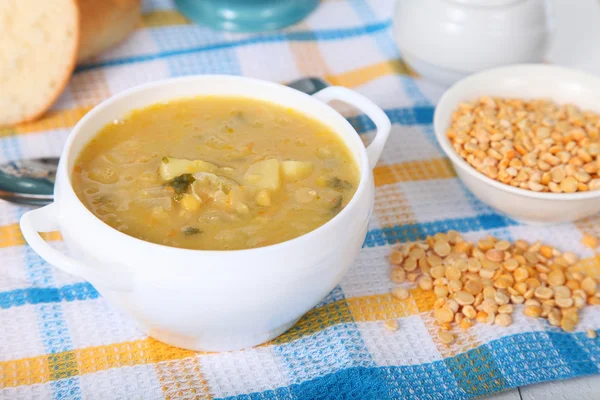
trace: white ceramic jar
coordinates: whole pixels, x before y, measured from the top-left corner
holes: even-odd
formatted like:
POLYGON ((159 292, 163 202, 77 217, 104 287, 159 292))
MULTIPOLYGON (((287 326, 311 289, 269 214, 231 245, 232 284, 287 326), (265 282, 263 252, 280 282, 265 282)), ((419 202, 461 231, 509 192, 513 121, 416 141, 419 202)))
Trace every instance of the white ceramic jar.
POLYGON ((426 79, 445 85, 449 85, 472 73, 497 66, 512 64, 542 62, 545 54, 549 34, 548 11, 545 0, 397 0, 393 21, 394 36, 403 58, 414 70, 426 79))
POLYGON ((91 111, 74 127, 61 156, 57 174, 53 204, 27 213, 21 218, 21 229, 28 243, 42 258, 62 270, 88 280, 104 297, 130 314, 147 334, 169 344, 194 350, 215 351, 235 350, 260 344, 283 333, 336 286, 357 257, 365 238, 374 200, 373 168, 378 160, 391 128, 389 119, 379 107, 356 92, 340 87, 329 87, 311 96, 281 85, 237 76, 193 76, 147 84, 124 92, 105 101, 91 111), (76 159, 81 150, 106 124, 123 117, 133 110, 168 100, 203 95, 242 96, 270 101, 296 110, 321 121, 332 128, 346 144, 360 169, 360 183, 351 201, 337 216, 319 228, 295 239, 271 246, 247 250, 225 251, 189 250, 159 245, 128 236, 104 223, 88 210, 73 191, 70 176, 76 159), (357 133, 346 119, 325 103, 337 99, 356 106, 373 120, 377 128, 376 137, 366 150, 357 133), (62 253, 45 242, 37 232, 60 230, 70 254, 62 253))

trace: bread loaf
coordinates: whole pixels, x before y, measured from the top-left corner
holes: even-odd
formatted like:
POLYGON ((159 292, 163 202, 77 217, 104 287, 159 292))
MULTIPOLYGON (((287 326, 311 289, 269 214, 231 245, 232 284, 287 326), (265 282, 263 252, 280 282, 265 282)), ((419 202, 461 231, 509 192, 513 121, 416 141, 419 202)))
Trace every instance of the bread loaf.
POLYGON ((77 57, 79 34, 78 10, 74 0, 54 0, 50 1, 30 0, 0 0, 0 126, 13 124, 34 119, 48 109, 64 89, 74 68, 77 57))
POLYGON ((122 40, 134 30, 140 18, 141 0, 0 0, 0 126, 11 125, 35 119, 48 109, 60 95, 69 80, 76 62, 89 58, 109 48, 122 40))
POLYGON ((141 0, 77 0, 80 11, 80 44, 78 56, 78 62, 98 54, 121 41, 129 35, 135 28, 140 19, 141 9, 141 0))

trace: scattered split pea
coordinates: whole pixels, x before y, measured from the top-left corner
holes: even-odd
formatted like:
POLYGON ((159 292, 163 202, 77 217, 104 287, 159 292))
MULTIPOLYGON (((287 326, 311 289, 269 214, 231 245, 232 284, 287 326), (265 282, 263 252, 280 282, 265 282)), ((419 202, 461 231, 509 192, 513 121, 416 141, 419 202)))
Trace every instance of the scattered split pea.
MULTIPOLYGON (((456 339, 450 331, 454 323, 464 329, 468 329, 476 322, 506 326, 512 325, 514 305, 523 304, 523 313, 529 317, 547 319, 550 324, 569 332, 574 330, 579 321, 579 311, 589 304, 600 304, 600 294, 597 280, 581 272, 572 270, 579 262, 577 255, 571 252, 562 252, 552 246, 539 242, 530 243, 524 240, 518 240, 513 243, 492 237, 480 240, 476 243, 465 241, 456 230, 430 236, 422 241, 403 244, 391 253, 390 260, 393 266, 390 276, 394 283, 416 282, 420 289, 435 294, 434 316, 439 328, 439 337, 442 343, 449 344, 456 339)), ((392 290, 392 297, 401 300, 409 299, 410 294, 407 288, 397 287, 392 290)), ((384 323, 388 330, 393 324, 391 320, 384 323)), ((588 335, 596 335, 595 331, 588 331, 588 335)))

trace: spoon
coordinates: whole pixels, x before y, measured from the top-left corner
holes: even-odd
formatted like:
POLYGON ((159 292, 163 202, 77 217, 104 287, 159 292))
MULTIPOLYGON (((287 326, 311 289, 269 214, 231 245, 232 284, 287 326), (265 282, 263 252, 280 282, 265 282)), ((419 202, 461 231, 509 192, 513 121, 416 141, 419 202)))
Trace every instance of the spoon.
POLYGON ((0 199, 15 203, 42 206, 53 202, 53 189, 59 158, 51 157, 53 158, 43 158, 13 161, 5 164, 0 165, 0 199))
MULTIPOLYGON (((42 206, 53 202, 53 191, 55 179, 59 158, 53 157, 45 158, 31 159, 14 161, 4 164, 0 164, 0 199, 15 203, 38 206, 42 206)), ((305 93, 311 95, 319 91, 328 86, 328 83, 319 78, 310 77, 312 78, 303 78, 289 83, 287 86, 305 93)))

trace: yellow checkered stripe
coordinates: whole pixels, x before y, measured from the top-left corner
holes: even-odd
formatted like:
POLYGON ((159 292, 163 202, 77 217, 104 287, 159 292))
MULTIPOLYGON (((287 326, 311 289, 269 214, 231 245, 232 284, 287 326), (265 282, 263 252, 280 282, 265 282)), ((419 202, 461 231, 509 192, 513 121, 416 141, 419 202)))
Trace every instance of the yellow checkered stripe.
MULTIPOLYGON (((17 223, 8 225, 0 226, 0 248, 16 246, 24 245, 26 242, 23 236, 19 226, 17 223)), ((59 232, 48 232, 46 233, 41 233, 41 235, 45 240, 49 241, 53 241, 62 240, 62 237, 59 232)))
MULTIPOLYGON (((89 104, 89 99, 81 99, 86 102, 86 106, 69 109, 49 111, 38 120, 17 125, 13 127, 4 128, 0 128, 0 138, 9 136, 41 132, 63 128, 72 128, 86 113, 92 109, 93 104, 89 104)), ((327 75, 326 77, 332 84, 348 87, 355 87, 366 83, 374 79, 389 75, 402 74, 415 75, 401 60, 392 60, 375 64, 362 68, 335 75, 327 75)), ((96 104, 110 95, 105 87, 95 88, 103 93, 95 99, 94 104, 96 104)), ((71 84, 78 87, 84 85, 76 75, 72 80, 71 84)), ((102 79, 99 78, 97 85, 102 86, 102 79)), ((80 89, 86 92, 90 91, 88 87, 80 89)))
POLYGON ((456 174, 448 158, 435 158, 428 160, 418 160, 399 163, 388 165, 382 165, 375 168, 373 172, 376 186, 388 185, 400 182, 421 181, 439 179, 447 179, 454 178, 456 174))
MULTIPOLYGON (((86 348, 49 355, 0 362, 0 388, 39 384, 78 375, 93 373, 114 368, 177 361, 202 356, 209 353, 200 353, 170 346, 148 337, 147 339, 86 348)), ((432 314, 436 295, 418 288, 409 289, 410 295, 407 299, 401 300, 392 297, 389 293, 343 299, 309 311, 289 330, 272 341, 261 346, 262 347, 286 344, 339 324, 372 322, 403 318, 420 314, 433 339, 437 338, 432 314)), ((474 333, 469 331, 461 333, 461 340, 450 348, 439 343, 438 348, 444 357, 449 357, 478 346, 479 341, 474 333)), ((600 275, 600 256, 583 260, 577 268, 600 275)))
MULTIPOLYGON (((150 364, 180 360, 192 357, 202 356, 203 354, 170 346, 150 338, 141 340, 80 349, 50 355, 0 362, 0 387, 11 387, 44 383, 50 381, 127 366, 150 364)), ((412 297, 405 300, 394 299, 388 294, 367 296, 338 301, 310 311, 301 318, 295 326, 281 336, 263 346, 281 345, 315 333, 328 327, 344 323, 377 321, 393 318, 400 318, 429 311, 433 308, 434 298, 420 289, 411 290, 412 297)))
POLYGON ((4 388, 17 386, 38 384, 66 378, 73 376, 97 372, 119 367, 151 364, 194 357, 199 353, 170 346, 149 338, 142 340, 119 343, 104 346, 92 347, 48 355, 10 361, 0 362, 0 387, 4 388))

